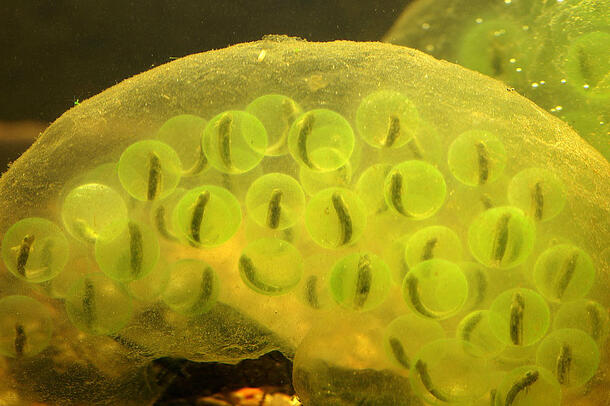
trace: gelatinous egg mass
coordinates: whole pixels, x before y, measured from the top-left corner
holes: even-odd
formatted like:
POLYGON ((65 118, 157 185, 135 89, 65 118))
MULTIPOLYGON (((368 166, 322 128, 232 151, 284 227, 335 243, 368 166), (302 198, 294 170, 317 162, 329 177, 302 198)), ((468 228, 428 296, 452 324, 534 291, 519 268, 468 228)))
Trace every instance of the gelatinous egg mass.
POLYGON ((392 91, 381 91, 372 94, 363 99, 357 111, 356 118, 357 129, 364 140, 370 145, 377 148, 399 148, 409 142, 417 131, 419 124, 419 116, 416 107, 410 100, 400 93, 392 91))
MULTIPOLYGON (((496 80, 412 50, 388 44, 347 42, 317 43, 277 36, 171 62, 115 86, 73 108, 58 119, 0 179, 0 403, 64 405, 138 405, 155 403, 184 360, 214 364, 234 364, 279 350, 293 362, 292 385, 304 406, 355 405, 521 406, 603 404, 610 384, 607 341, 610 282, 610 165, 568 126, 496 80)), ((503 31, 503 21, 482 15, 480 29, 470 33, 461 55, 484 69, 509 73, 511 53, 522 50, 510 38, 531 35, 519 22, 503 31)), ((581 33, 565 56, 587 62, 570 67, 601 98, 605 79, 596 59, 600 34, 581 33)), ((548 2, 529 2, 549 10, 557 6, 548 2)), ((526 12, 525 2, 512 0, 514 8, 526 12)))
POLYGON ((610 121, 610 3, 606 0, 561 0, 543 1, 521 0, 418 0, 409 4, 401 16, 383 39, 388 42, 419 49, 438 58, 456 62, 461 65, 499 79, 518 91, 572 126, 608 159, 610 159, 609 125, 610 121))
POLYGON ((468 241, 472 255, 485 266, 506 269, 513 268, 526 260, 532 251, 535 237, 535 227, 532 221, 524 215, 522 211, 513 207, 505 206, 490 209, 480 214, 471 225, 468 232, 468 241))

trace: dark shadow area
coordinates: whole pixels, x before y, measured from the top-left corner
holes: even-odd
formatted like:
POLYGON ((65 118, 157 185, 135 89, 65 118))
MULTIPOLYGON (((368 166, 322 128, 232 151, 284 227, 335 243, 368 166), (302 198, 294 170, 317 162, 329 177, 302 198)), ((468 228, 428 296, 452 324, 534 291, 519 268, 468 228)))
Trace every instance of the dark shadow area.
POLYGON ((291 383, 292 367, 292 362, 286 358, 278 351, 273 351, 257 359, 245 360, 235 365, 231 365, 216 363, 201 363, 165 358, 153 362, 172 372, 177 377, 154 406, 183 405, 197 405, 197 399, 219 393, 225 393, 246 387, 272 387, 286 394, 293 394, 294 390, 291 383))
POLYGON ((50 123, 76 102, 90 97, 130 76, 188 54, 225 47, 232 44, 260 39, 264 34, 283 34, 302 37, 314 41, 327 41, 336 39, 377 40, 387 31, 409 0, 163 0, 137 1, 111 0, 102 1, 84 0, 29 1, 3 0, 0 5, 0 25, 4 34, 0 37, 0 70, 0 120, 9 121, 31 119, 50 123))

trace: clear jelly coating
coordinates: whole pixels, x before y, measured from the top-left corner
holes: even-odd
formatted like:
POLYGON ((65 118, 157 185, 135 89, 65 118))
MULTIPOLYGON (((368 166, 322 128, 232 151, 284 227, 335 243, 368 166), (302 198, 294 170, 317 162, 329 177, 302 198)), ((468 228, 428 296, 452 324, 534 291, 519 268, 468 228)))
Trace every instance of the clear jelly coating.
POLYGON ((515 368, 506 374, 495 393, 495 406, 532 406, 541 405, 556 406, 560 405, 561 399, 561 388, 551 371, 537 365, 526 365, 515 368))
POLYGON ((267 132, 268 140, 268 146, 264 154, 271 156, 278 156, 286 154, 288 151, 287 143, 288 133, 293 123, 302 112, 302 108, 292 99, 286 96, 278 94, 268 94, 257 98, 247 105, 245 110, 260 120, 267 132))
POLYGON ((499 340, 507 345, 518 346, 528 346, 537 342, 546 334, 550 324, 550 311, 548 305, 540 295, 533 290, 522 288, 516 288, 505 291, 495 298, 490 308, 489 319, 489 323, 493 332, 499 340))
POLYGON ((516 90, 550 113, 570 124, 584 138, 608 159, 610 155, 610 144, 607 140, 610 122, 609 93, 610 39, 610 3, 605 0, 555 0, 547 1, 513 0, 418 0, 409 4, 384 39, 389 42, 418 49, 440 59, 454 62, 500 80, 509 91, 516 90))
POLYGON ((467 279, 457 264, 441 259, 431 259, 419 263, 406 274, 402 285, 403 296, 407 304, 413 311, 422 316, 434 319, 446 319, 456 314, 463 306, 467 298, 469 289, 467 279))
POLYGON ((438 321, 433 320, 420 317, 414 314, 406 314, 398 317, 391 321, 386 328, 384 334, 384 347, 388 358, 396 365, 409 371, 417 353, 423 346, 430 342, 446 338, 446 333, 438 321))
POLYGON ((141 201, 150 201, 168 196, 178 185, 183 169, 181 160, 176 151, 164 142, 153 140, 147 140, 134 143, 124 151, 119 160, 118 173, 120 181, 124 189, 134 198, 141 201))
POLYGON ((39 283, 52 279, 58 275, 65 267, 69 256, 69 244, 63 232, 57 225, 46 219, 33 217, 20 220, 9 229, 4 236, 1 247, 3 262, 12 274, 29 282, 39 283))
POLYGON ((592 260, 588 254, 581 249, 570 244, 559 244, 544 251, 538 258, 534 267, 534 282, 538 291, 549 301, 563 301, 567 302, 581 298, 587 295, 593 285, 595 276, 595 269, 592 260))
POLYGON ((155 266, 159 260, 160 252, 158 238, 150 226, 133 221, 129 221, 120 234, 111 238, 98 238, 95 245, 95 258, 97 263, 102 271, 111 278, 124 282, 139 279, 146 276, 155 266))
POLYGON ((506 165, 507 157, 505 149, 503 145, 496 136, 488 132, 487 131, 468 131, 461 134, 453 141, 449 148, 448 155, 448 161, 449 167, 453 175, 461 182, 469 186, 479 186, 494 182, 502 175, 506 165))
POLYGON ((212 185, 204 185, 190 190, 184 194, 173 210, 172 220, 175 228, 181 239, 197 246, 217 246, 231 238, 237 231, 242 219, 241 209, 238 201, 227 189, 212 185))
POLYGON ((327 109, 316 109, 302 114, 292 125, 288 137, 288 147, 291 155, 298 163, 318 172, 326 172, 335 170, 345 165, 351 156, 354 149, 355 138, 352 127, 346 119, 338 113, 327 109))
POLYGON ((430 259, 437 258, 445 259, 454 262, 460 261, 462 257, 462 252, 461 241, 455 232, 449 228, 444 226, 429 226, 415 232, 408 240, 405 247, 405 260, 409 267, 413 267, 419 263, 430 259))
POLYGON ((272 229, 283 230, 291 227, 299 221, 305 206, 305 197, 301 185, 293 178, 287 175, 280 173, 271 173, 260 177, 252 184, 248 190, 246 197, 246 205, 249 215, 258 225, 272 229))
POLYGON ((398 92, 386 90, 373 93, 363 99, 356 113, 356 125, 361 138, 370 145, 377 148, 399 148, 411 141, 418 128, 420 119, 415 105, 405 96, 398 92))
POLYGON ((258 118, 251 114, 243 111, 228 111, 219 114, 211 119, 205 128, 202 139, 202 148, 211 166, 223 173, 236 174, 248 172, 258 165, 263 158, 268 145, 267 131, 258 118))
POLYGON ((545 169, 537 168, 531 168, 520 171, 513 177, 508 187, 508 198, 511 204, 521 209, 530 217, 538 221, 546 221, 551 219, 558 215, 563 209, 566 201, 564 187, 561 181, 551 172, 545 169))
POLYGON ((207 168, 207 160, 201 148, 201 140, 207 121, 201 117, 191 114, 180 114, 169 119, 157 130, 155 139, 165 143, 174 149, 180 159, 183 169, 183 175, 197 175, 207 168))
POLYGON ((49 310, 41 303, 27 296, 17 295, 3 296, 0 300, 0 355, 13 358, 33 357, 42 351, 49 345, 53 332, 53 323, 49 310))
MULTIPOLYGON (((495 80, 415 51, 380 43, 316 43, 270 36, 264 40, 183 58, 121 83, 64 114, 0 179, 0 398, 12 404, 155 404, 185 359, 218 368, 279 350, 293 362, 292 385, 304 406, 353 405, 405 406, 424 405, 487 406, 604 404, 608 389, 609 205, 610 166, 569 127, 495 80)), ((529 33, 502 32, 502 20, 481 14, 485 28, 473 36, 468 57, 494 69, 514 65, 502 57, 513 48, 512 39, 529 33), (477 41, 493 48, 476 50, 477 41), (495 26, 499 37, 487 34, 495 26)), ((576 32, 567 24, 573 51, 567 57, 594 64, 579 73, 598 92, 605 83, 593 54, 602 35, 576 32)), ((574 13, 599 25, 600 19, 576 6, 589 0, 568 0, 574 13)), ((529 7, 521 0, 500 4, 525 14, 529 7)), ((596 114, 593 94, 579 108, 586 113, 596 114)), ((418 30, 435 32, 432 19, 415 24, 418 30)), ((529 2, 538 12, 561 4, 529 2)))
POLYGON ((436 405, 467 403, 483 396, 488 391, 490 386, 488 365, 484 358, 473 355, 476 351, 469 343, 458 339, 443 339, 430 342, 419 351, 414 358, 410 373, 410 381, 415 391, 428 403, 436 405))
POLYGON ((391 278, 389 269, 382 259, 372 253, 364 252, 351 254, 341 259, 334 265, 330 275, 329 285, 332 296, 338 303, 348 308, 359 311, 363 311, 370 310, 380 305, 384 302, 388 295, 391 284, 391 278))
POLYGON ((488 267, 507 269, 513 268, 525 262, 533 250, 535 235, 535 227, 533 221, 526 217, 522 211, 516 208, 507 206, 488 209, 482 213, 472 222, 468 231, 468 241, 472 255, 482 264, 488 267))
POLYGON ((73 284, 65 299, 65 308, 69 319, 77 328, 87 333, 97 335, 106 335, 118 332, 129 322, 133 315, 133 302, 123 285, 98 272, 84 276, 73 284))
POLYGON ((239 257, 239 269, 241 278, 247 286, 258 293, 266 295, 279 295, 284 294, 294 289, 302 277, 304 265, 302 256, 296 247, 286 241, 273 238, 264 238, 253 241, 246 246, 239 257))
POLYGON ((365 229, 367 221, 366 209, 360 198, 351 190, 344 188, 328 188, 318 193, 309 200, 305 212, 305 223, 310 236, 319 245, 326 248, 338 248, 351 245, 359 239, 365 229))
POLYGON ((594 340, 587 334, 581 330, 573 329, 560 329, 552 332, 542 341, 538 347, 536 354, 536 363, 553 372, 557 380, 562 386, 571 387, 577 387, 582 386, 593 377, 598 368, 600 360, 600 355, 598 347, 594 340))
POLYGON ((429 163, 417 160, 410 160, 397 165, 386 175, 384 186, 384 193, 386 202, 391 209, 403 216, 421 219, 430 217, 438 211, 445 201, 446 193, 446 184, 442 173, 429 163))

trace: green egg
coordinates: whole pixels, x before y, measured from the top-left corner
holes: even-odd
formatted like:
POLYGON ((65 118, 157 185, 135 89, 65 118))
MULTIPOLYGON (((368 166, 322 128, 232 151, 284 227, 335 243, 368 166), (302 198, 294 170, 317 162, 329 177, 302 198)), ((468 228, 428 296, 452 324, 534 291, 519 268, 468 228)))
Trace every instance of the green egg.
POLYGON ((529 256, 533 250, 535 235, 535 226, 532 220, 525 216, 520 209, 508 205, 489 209, 477 216, 470 226, 468 232, 468 241, 471 253, 481 264, 491 268, 510 269, 523 263, 529 256))
POLYGON ((18 295, 1 297, 0 302, 0 355, 13 358, 33 357, 49 346, 53 332, 53 322, 47 307, 34 299, 26 296, 18 295))
POLYGON ((350 190, 342 188, 328 188, 318 193, 310 199, 306 206, 305 217, 305 224, 311 238, 319 245, 325 248, 338 248, 352 244, 360 238, 366 226, 367 220, 366 208, 358 196, 350 190))
POLYGON ((247 112, 230 110, 217 115, 210 120, 205 129, 202 139, 202 147, 210 165, 220 172, 230 174, 238 174, 250 171, 258 165, 265 155, 268 144, 267 133, 262 123, 253 115, 247 112))
POLYGON ((559 406, 561 402, 561 389, 559 384, 553 375, 549 370, 537 365, 527 365, 518 367, 507 373, 496 391, 495 398, 495 406, 559 406))
POLYGON ((520 209, 530 217, 538 221, 545 221, 550 220, 557 216, 564 208, 566 200, 564 187, 562 182, 551 172, 545 169, 539 168, 529 168, 520 172, 512 178, 508 188, 508 199, 510 203, 520 209))
POLYGON ((536 354, 536 364, 541 366, 554 373, 557 380, 562 386, 569 387, 577 387, 582 386, 593 377, 598 368, 600 361, 600 353, 596 343, 590 336, 581 330, 575 329, 560 329, 552 332, 546 337, 542 341, 538 347, 536 354))
POLYGON ((446 338, 446 334, 439 322, 437 321, 420 317, 414 314, 405 314, 394 319, 386 328, 384 334, 384 347, 387 357, 398 367, 408 370, 412 367, 412 363, 418 351, 425 345, 433 341, 446 338))
POLYGON ((418 130, 420 119, 415 105, 404 95, 395 91, 385 90, 373 93, 364 98, 360 104, 356 113, 356 127, 361 137, 370 145, 376 148, 400 148, 410 141, 418 130))
POLYGON ((174 149, 180 159, 184 171, 182 176, 192 176, 197 175, 207 168, 207 160, 201 148, 201 138, 207 122, 206 120, 198 116, 190 114, 182 114, 170 118, 158 129, 155 137, 157 140, 165 143, 174 149))
POLYGON ((181 161, 175 150, 166 143, 155 140, 143 140, 130 145, 121 155, 118 166, 118 175, 123 188, 134 198, 140 201, 150 201, 168 196, 178 186, 183 170, 181 161))
POLYGON ((461 261, 462 253, 461 241, 455 232, 449 228, 444 226, 429 226, 415 232, 407 241, 404 253, 406 262, 410 268, 423 261, 435 258, 445 259, 449 261, 456 262, 461 261))
POLYGON ((268 137, 268 146, 264 154, 270 156, 279 156, 288 153, 287 140, 289 131, 294 121, 302 112, 302 108, 293 100, 289 97, 277 94, 270 94, 259 97, 254 100, 246 107, 246 111, 259 119, 266 129, 268 137))
POLYGON ((221 187, 210 185, 205 185, 187 191, 175 207, 172 216, 174 228, 179 235, 180 239, 198 247, 210 247, 222 244, 231 238, 237 231, 241 223, 242 217, 239 201, 227 190, 221 187))
POLYGON ((89 243, 94 243, 101 233, 106 237, 112 237, 121 232, 128 219, 127 208, 123 199, 116 191, 109 187, 98 183, 89 183, 77 187, 71 190, 63 201, 61 211, 63 223, 68 233, 78 240, 89 243))
POLYGON ((527 347, 539 341, 546 333, 549 327, 550 321, 550 311, 548 305, 540 295, 532 290, 524 288, 514 288, 505 291, 495 298, 490 308, 489 319, 489 323, 493 332, 499 340, 507 345, 527 347))
POLYGON ((419 263, 408 271, 404 279, 402 287, 403 297, 409 307, 420 316, 439 320, 448 318, 460 311, 467 298, 469 289, 467 281, 459 266, 449 261, 441 259, 431 259, 419 263))
POLYGON ((117 235, 110 238, 101 237, 96 240, 95 247, 95 259, 100 268, 107 276, 118 281, 126 282, 142 278, 148 274, 156 265, 160 255, 160 250, 157 236, 153 229, 147 225, 133 221, 129 221, 122 231, 117 235))
POLYGON ((555 330, 560 329, 578 329, 583 331, 593 338, 601 348, 607 338, 610 327, 608 312, 604 306, 592 300, 586 299, 581 299, 562 303, 554 316, 553 327, 555 330))
POLYGON ((409 218, 421 219, 430 217, 438 211, 445 201, 446 193, 446 186, 444 178, 440 171, 430 164, 419 160, 410 160, 397 165, 387 174, 384 185, 384 194, 387 205, 396 213, 409 218))
POLYGON ((490 369, 485 359, 473 355, 477 349, 466 341, 455 339, 440 339, 428 343, 417 353, 412 362, 410 373, 410 381, 413 389, 426 403, 436 405, 459 404, 467 404, 483 396, 490 388, 490 369))
POLYGON ((248 214, 258 225, 276 230, 283 230, 294 226, 300 219, 305 207, 305 197, 300 184, 291 176, 280 173, 269 173, 255 180, 248 190, 245 201, 248 214))
POLYGON ((336 170, 345 165, 350 158, 354 149, 355 140, 352 128, 347 120, 338 113, 325 109, 315 109, 303 114, 293 123, 288 136, 288 147, 291 155, 298 163, 318 172, 326 172, 336 170))
POLYGON ((485 310, 478 310, 470 313, 461 320, 457 328, 456 337, 471 344, 477 348, 473 355, 478 356, 482 356, 492 358, 500 354, 507 345, 499 340, 494 334, 489 323, 489 311, 485 310))
POLYGON ((65 299, 65 308, 69 319, 77 328, 87 333, 97 335, 108 335, 116 333, 125 327, 131 319, 133 314, 133 301, 123 286, 99 272, 86 275, 74 283, 70 289, 65 299))
POLYGON ((273 238, 262 238, 249 243, 240 254, 238 267, 242 281, 255 292, 265 295, 281 295, 289 292, 295 288, 301 279, 304 267, 303 257, 295 246, 286 241, 273 238))
POLYGON ((368 311, 381 305, 388 296, 391 284, 391 275, 388 267, 378 256, 367 252, 360 252, 350 254, 340 259, 333 267, 330 276, 330 291, 336 302, 345 307, 357 311, 368 311))
POLYGON ((187 316, 196 316, 209 311, 216 302, 219 291, 219 280, 216 271, 208 264, 202 260, 194 259, 182 259, 170 265, 168 284, 161 297, 164 303, 174 311, 187 316))
POLYGON ((369 214, 377 214, 386 211, 388 208, 385 198, 384 191, 384 183, 386 178, 393 166, 389 164, 382 163, 378 164, 372 165, 362 172, 356 186, 356 192, 366 206, 369 214))
POLYGON ((68 242, 63 232, 58 226, 46 219, 35 217, 29 217, 21 220, 11 226, 4 235, 1 246, 2 258, 6 266, 11 273, 19 278, 29 282, 39 283, 53 279, 64 269, 69 257, 69 247, 68 242))
POLYGON ((562 301, 571 301, 586 296, 593 285, 595 276, 595 271, 593 263, 589 255, 581 249, 575 246, 567 244, 558 244, 544 251, 538 258, 534 267, 534 282, 537 289, 547 300, 555 302, 562 301))
POLYGON ((507 155, 503 145, 494 135, 487 131, 471 130, 461 134, 450 144, 448 155, 448 163, 451 173, 461 182, 469 186, 479 186, 495 182, 503 173, 507 160, 507 155))
POLYGON ((602 101, 610 99, 610 47, 607 46, 610 41, 610 33, 601 31, 592 31, 579 36, 571 40, 567 49, 567 53, 565 61, 565 70, 568 80, 568 84, 585 97, 602 101))
POLYGON ((466 67, 480 72, 488 76, 497 77, 507 80, 515 80, 517 74, 516 67, 510 60, 516 56, 523 58, 523 43, 529 40, 528 32, 523 30, 522 26, 508 18, 491 19, 481 18, 482 22, 477 21, 471 25, 471 29, 464 35, 458 49, 457 55, 458 63, 466 67))

